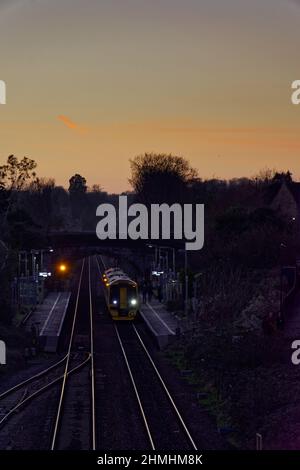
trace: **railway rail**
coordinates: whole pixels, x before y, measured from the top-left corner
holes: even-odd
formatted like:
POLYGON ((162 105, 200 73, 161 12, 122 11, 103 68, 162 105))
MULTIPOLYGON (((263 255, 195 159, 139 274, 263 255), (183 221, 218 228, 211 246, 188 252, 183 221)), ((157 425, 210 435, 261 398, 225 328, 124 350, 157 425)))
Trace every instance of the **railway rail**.
MULTIPOLYGON (((174 448, 182 450, 190 449, 197 450, 197 446, 173 396, 170 391, 141 335, 134 324, 127 324, 115 322, 114 328, 120 347, 138 405, 140 413, 140 417, 143 423, 151 450, 170 449, 174 450, 174 448)), ((104 261, 100 255, 100 263, 97 257, 98 269, 102 276, 101 263, 104 269, 106 268, 104 261)))
POLYGON ((82 261, 76 296, 75 306, 72 315, 70 336, 68 340, 67 352, 65 356, 54 364, 24 380, 0 394, 0 436, 3 429, 2 437, 5 442, 7 434, 9 438, 10 430, 7 426, 9 420, 18 413, 18 419, 23 422, 23 411, 34 404, 36 399, 49 390, 56 387, 56 392, 52 397, 54 403, 51 409, 50 419, 55 425, 49 427, 48 436, 43 440, 48 441, 51 450, 58 449, 73 448, 69 437, 75 434, 82 434, 82 443, 76 442, 76 448, 91 449, 96 449, 95 391, 94 362, 93 329, 93 306, 92 299, 90 259, 82 261), (90 398, 88 407, 77 427, 73 412, 77 405, 77 399, 78 387, 81 387, 86 403, 86 389, 90 389, 90 398), (83 327, 87 328, 87 335, 82 335, 83 327), (88 322, 85 316, 86 311, 90 312, 88 322), (58 403, 55 408, 55 398, 58 394, 58 403))
MULTIPOLYGON (((114 361, 122 369, 124 390, 115 389, 121 386, 117 376, 114 377, 115 388, 111 388, 111 395, 105 397, 106 403, 112 406, 115 396, 122 397, 124 407, 130 396, 131 407, 136 424, 133 428, 137 434, 128 435, 128 443, 134 448, 135 438, 139 435, 139 443, 152 450, 197 450, 197 445, 181 412, 178 398, 168 386, 156 362, 155 354, 144 333, 142 326, 138 323, 121 322, 113 321, 108 314, 104 316, 94 315, 95 293, 92 288, 92 280, 91 257, 82 261, 77 289, 75 293, 73 311, 70 311, 70 332, 66 344, 66 355, 56 363, 0 394, 0 435, 2 429, 17 412, 22 412, 40 396, 52 387, 56 387, 52 406, 48 413, 50 426, 47 432, 48 447, 52 450, 72 449, 93 450, 100 448, 105 448, 107 436, 107 422, 105 413, 97 400, 97 389, 99 394, 106 393, 100 390, 102 380, 106 383, 108 375, 103 375, 103 358, 109 359, 111 352, 110 340, 114 345, 114 361), (108 348, 105 356, 101 355, 99 344, 101 337, 101 325, 106 327, 111 339, 107 342, 108 348), (95 324, 97 328, 94 333, 95 324)), ((100 274, 106 268, 104 259, 97 256, 93 268, 98 269, 100 274)), ((105 368, 107 374, 111 365, 107 364, 105 368)))
POLYGON ((51 450, 79 448, 87 450, 96 450, 95 390, 94 357, 93 332, 93 312, 91 282, 91 267, 89 258, 87 262, 83 260, 81 268, 76 299, 71 330, 65 366, 59 400, 51 442, 51 450), (74 357, 74 352, 76 352, 76 339, 81 338, 80 344, 80 348, 86 348, 89 355, 89 371, 83 369, 75 376, 71 377, 70 373, 73 367, 74 357), (86 276, 87 284, 87 289, 83 289, 82 285, 84 277, 85 264, 87 264, 88 275, 86 276), (90 402, 87 406, 86 393, 86 383, 90 389, 90 402), (89 317, 88 322, 85 316, 86 308, 88 306, 89 317), (82 335, 83 330, 88 325, 88 334, 82 335), (88 291, 88 299, 81 295, 88 291), (78 407, 83 408, 78 415, 78 407), (74 420, 74 414, 76 414, 76 420, 74 420), (74 428, 76 422, 76 430, 74 428))
MULTIPOLYGON (((0 395, 0 430, 6 422, 17 412, 21 410, 36 398, 54 386, 59 384, 63 378, 61 374, 56 377, 57 373, 57 369, 61 367, 66 358, 63 359, 46 369, 17 384, 13 387, 7 390, 0 395)), ((69 370, 68 374, 73 374, 88 363, 91 359, 89 354, 86 359, 85 359, 69 370)))

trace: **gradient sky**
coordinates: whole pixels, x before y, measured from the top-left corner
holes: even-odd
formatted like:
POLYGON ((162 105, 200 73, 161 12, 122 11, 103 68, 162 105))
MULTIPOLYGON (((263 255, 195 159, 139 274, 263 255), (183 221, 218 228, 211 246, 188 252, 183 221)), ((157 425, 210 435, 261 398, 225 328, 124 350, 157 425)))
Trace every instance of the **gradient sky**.
POLYGON ((83 174, 90 185, 98 182, 105 190, 118 192, 129 188, 129 158, 146 151, 173 153, 186 156, 202 177, 217 176, 227 178, 253 175, 263 168, 291 169, 296 177, 300 177, 300 106, 291 105, 291 82, 300 78, 300 1, 291 0, 22 0, 0 0, 0 78, 7 84, 7 105, 0 105, 0 163, 11 153, 21 157, 25 155, 37 160, 39 176, 55 177, 57 183, 67 186, 69 177, 76 172, 83 174))

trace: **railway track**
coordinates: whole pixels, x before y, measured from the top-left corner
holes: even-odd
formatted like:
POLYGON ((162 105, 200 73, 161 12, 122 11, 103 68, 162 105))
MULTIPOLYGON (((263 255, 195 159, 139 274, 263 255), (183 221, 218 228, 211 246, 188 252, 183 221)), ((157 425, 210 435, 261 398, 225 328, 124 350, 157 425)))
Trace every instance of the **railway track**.
POLYGON ((148 437, 150 446, 152 450, 197 450, 197 447, 185 422, 163 378, 155 364, 150 353, 142 339, 135 325, 115 325, 116 332, 125 363, 129 373, 136 397, 139 403, 140 413, 144 423, 148 437))
POLYGON ((70 337, 57 410, 51 441, 50 450, 70 449, 83 450, 96 450, 95 390, 94 357, 93 334, 93 313, 91 283, 91 273, 90 258, 87 262, 83 259, 79 280, 70 337), (84 350, 89 356, 89 368, 82 368, 76 375, 72 375, 71 373, 78 350, 84 350), (87 269, 88 275, 83 274, 87 269), (88 311, 88 318, 85 316, 88 311), (89 388, 90 392, 86 393, 89 388))
MULTIPOLYGON (((82 262, 71 321, 70 336, 66 344, 67 354, 54 365, 18 384, 0 395, 0 432, 17 412, 21 412, 32 404, 39 403, 39 407, 45 407, 45 402, 35 400, 49 389, 54 388, 55 393, 51 395, 52 404, 49 408, 47 435, 43 438, 51 450, 69 449, 80 450, 111 449, 122 448, 122 444, 131 449, 139 448, 155 450, 198 450, 176 403, 178 398, 173 397, 155 363, 152 350, 148 348, 138 325, 125 322, 113 322, 108 315, 97 315, 105 311, 103 300, 101 309, 94 317, 93 306, 96 293, 92 291, 91 258, 82 262), (105 350, 98 347, 103 341, 103 329, 109 334, 105 350), (120 433, 112 428, 112 424, 109 417, 113 418, 117 427, 120 419, 124 421, 120 427, 120 433), (98 327, 95 331, 97 348, 94 352, 94 324, 98 327), (116 373, 110 368, 114 365, 118 369, 116 373), (131 412, 125 410, 129 404, 131 412), (126 430, 130 422, 130 433, 126 430), (99 396, 103 397, 99 406, 99 396), (111 407, 117 409, 113 413, 111 407), (98 399, 96 404, 96 391, 98 399)), ((98 264, 93 267, 101 272, 100 262, 104 266, 103 260, 96 258, 98 264)), ((26 422, 33 413, 30 407, 26 422)), ((23 415, 18 414, 18 419, 22 423, 23 415)))
MULTIPOLYGON (((65 429, 65 419, 62 415, 63 409, 68 411, 72 404, 71 400, 66 406, 65 400, 70 398, 68 388, 71 382, 75 384, 85 379, 82 383, 86 394, 86 386, 91 387, 92 393, 92 409, 88 411, 88 418, 85 422, 90 422, 90 415, 94 416, 94 377, 92 373, 93 369, 93 330, 92 307, 92 296, 90 286, 90 261, 88 261, 88 271, 86 282, 88 284, 90 321, 88 327, 90 334, 84 340, 84 344, 76 348, 76 340, 81 328, 76 326, 79 317, 78 313, 85 264, 85 259, 82 264, 78 286, 71 330, 67 354, 53 365, 33 375, 0 394, 0 445, 6 446, 5 442, 14 442, 15 424, 9 422, 17 415, 17 421, 22 428, 28 420, 29 413, 34 415, 32 406, 36 405, 41 406, 42 402, 36 400, 44 394, 48 397, 47 391, 54 390, 51 396, 51 414, 48 419, 55 423, 53 432, 48 430, 48 436, 41 436, 41 446, 47 448, 51 440, 51 449, 62 448, 70 434, 78 433, 78 429, 65 429), (59 394, 59 402, 55 412, 55 395, 59 394), (26 412, 26 417, 22 415, 26 412)), ((93 419, 90 433, 83 432, 91 437, 85 448, 94 450, 96 445, 95 436, 95 419, 93 419)), ((83 306, 85 312, 85 302, 83 306)))
MULTIPOLYGON (((138 405, 139 415, 144 427, 147 438, 147 445, 152 450, 197 450, 197 446, 172 395, 165 381, 160 373, 150 352, 142 338, 136 326, 130 323, 121 323, 115 322, 114 327, 124 362, 128 372, 134 395, 138 405)), ((100 256, 100 263, 97 257, 97 264, 100 275, 102 274, 101 263, 104 269, 106 268, 105 263, 100 256)))
MULTIPOLYGON (((61 383, 63 376, 61 369, 66 357, 64 358, 48 368, 19 383, 13 387, 7 390, 0 395, 0 429, 2 429, 5 424, 15 413, 20 411, 30 404, 33 400, 51 388, 61 383)), ((90 359, 90 354, 88 357, 69 370, 68 374, 72 374, 79 370, 81 367, 85 366, 90 359)))

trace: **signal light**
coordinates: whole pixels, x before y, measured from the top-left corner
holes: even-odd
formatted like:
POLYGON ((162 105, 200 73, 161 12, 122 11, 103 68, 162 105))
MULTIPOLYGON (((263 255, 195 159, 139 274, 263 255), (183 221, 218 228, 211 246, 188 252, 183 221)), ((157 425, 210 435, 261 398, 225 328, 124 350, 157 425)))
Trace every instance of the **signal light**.
POLYGON ((62 263, 58 265, 58 271, 61 273, 65 273, 67 270, 67 265, 64 263, 62 263))

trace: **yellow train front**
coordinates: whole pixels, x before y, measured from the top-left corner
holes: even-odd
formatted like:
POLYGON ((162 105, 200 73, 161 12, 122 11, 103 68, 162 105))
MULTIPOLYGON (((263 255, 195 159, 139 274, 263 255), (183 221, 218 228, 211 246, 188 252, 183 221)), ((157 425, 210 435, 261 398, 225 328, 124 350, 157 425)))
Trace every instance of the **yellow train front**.
POLYGON ((138 287, 136 282, 132 280, 119 268, 111 268, 106 270, 102 276, 105 290, 105 297, 109 312, 114 320, 134 320, 137 315, 139 307, 138 287))

